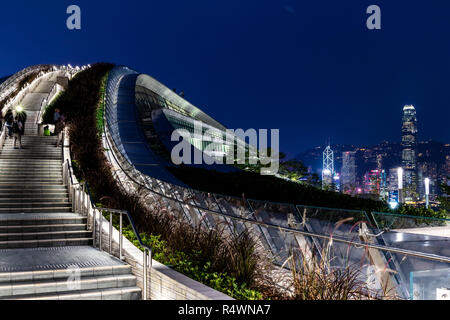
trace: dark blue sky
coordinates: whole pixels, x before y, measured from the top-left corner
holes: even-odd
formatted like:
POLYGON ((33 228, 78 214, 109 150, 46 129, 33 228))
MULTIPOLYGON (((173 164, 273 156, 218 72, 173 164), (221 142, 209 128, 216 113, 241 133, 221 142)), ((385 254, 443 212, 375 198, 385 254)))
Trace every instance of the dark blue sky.
POLYGON ((37 63, 82 64, 103 61, 126 65, 153 76, 170 87, 185 91, 188 100, 230 128, 280 128, 281 148, 292 156, 306 148, 322 144, 331 136, 333 143, 373 144, 386 140, 400 141, 402 105, 414 104, 418 111, 420 138, 450 142, 450 1, 430 1, 328 0, 301 1, 291 0, 217 0, 83 1, 2 1, 0 15, 2 27, 0 76, 10 74, 24 67, 37 63), (66 8, 73 3, 82 8, 82 31, 69 31, 66 27, 66 8), (371 31, 366 28, 366 8, 372 4, 380 5, 382 13, 382 30, 371 31))

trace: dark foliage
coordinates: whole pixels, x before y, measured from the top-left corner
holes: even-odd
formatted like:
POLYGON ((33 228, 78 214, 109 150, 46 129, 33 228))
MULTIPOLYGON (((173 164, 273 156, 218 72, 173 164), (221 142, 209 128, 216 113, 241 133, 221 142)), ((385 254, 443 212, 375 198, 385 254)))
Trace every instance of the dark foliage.
MULTIPOLYGON (((322 207, 350 210, 361 210, 367 213, 374 212, 393 212, 406 215, 440 218, 446 218, 446 214, 441 211, 433 211, 432 209, 418 208, 405 205, 401 205, 395 212, 384 202, 375 200, 356 197, 330 191, 321 190, 308 184, 298 183, 282 179, 272 176, 263 176, 258 173, 245 171, 229 173, 223 173, 212 170, 202 169, 185 166, 179 166, 177 167, 168 167, 169 171, 182 181, 193 188, 198 190, 232 196, 249 199, 293 204, 298 205, 322 207)), ((342 213, 336 215, 336 222, 344 217, 342 213)), ((331 215, 327 215, 326 219, 331 219, 331 215)))
POLYGON ((194 188, 199 190, 240 197, 243 195, 248 199, 260 200, 295 204, 334 208, 373 211, 385 211, 389 209, 383 202, 367 199, 357 198, 329 191, 324 191, 308 185, 288 181, 272 176, 263 176, 257 173, 247 172, 223 173, 211 170, 194 168, 185 166, 168 168, 177 178, 194 188))

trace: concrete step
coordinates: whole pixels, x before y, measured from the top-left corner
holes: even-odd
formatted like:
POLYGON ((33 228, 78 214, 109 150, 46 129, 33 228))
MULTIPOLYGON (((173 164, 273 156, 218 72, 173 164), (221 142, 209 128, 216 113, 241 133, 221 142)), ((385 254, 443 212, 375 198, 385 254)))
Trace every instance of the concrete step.
POLYGON ((19 152, 23 150, 17 149, 17 153, 13 153, 3 154, 1 155, 2 159, 11 159, 9 160, 16 159, 44 159, 42 160, 48 159, 52 159, 57 160, 62 159, 62 153, 58 154, 39 153, 33 153, 35 152, 27 153, 21 153, 19 152))
POLYGON ((59 206, 57 207, 45 207, 23 208, 0 208, 0 214, 17 214, 38 213, 62 213, 60 212, 68 213, 72 211, 71 205, 70 207, 63 206, 59 206))
MULTIPOLYGON (((57 140, 57 138, 54 140, 44 142, 38 141, 30 141, 22 137, 22 145, 27 148, 44 149, 48 148, 49 149, 56 149, 55 147, 57 140)), ((4 145, 4 149, 12 149, 14 144, 14 139, 9 139, 9 138, 5 141, 4 145)), ((60 148, 62 148, 61 146, 60 144, 60 148)))
POLYGON ((53 199, 64 198, 64 199, 68 197, 68 191, 64 190, 60 192, 56 191, 57 192, 46 191, 48 192, 43 192, 37 189, 35 193, 29 191, 25 191, 21 192, 20 191, 14 192, 14 190, 13 189, 10 193, 6 192, 0 192, 0 200, 3 199, 18 199, 22 198, 31 199, 53 199))
POLYGON ((46 183, 53 182, 53 184, 58 184, 62 185, 63 184, 62 177, 61 178, 55 177, 56 178, 50 177, 40 177, 32 176, 26 177, 14 176, 1 176, 0 174, 0 183, 4 183, 11 182, 11 184, 13 184, 20 183, 20 184, 24 183, 28 184, 29 183, 40 183, 38 182, 46 183))
POLYGON ((63 155, 61 154, 63 153, 59 150, 47 150, 35 151, 22 148, 21 150, 17 145, 16 149, 8 150, 3 150, 1 154, 1 158, 4 159, 8 159, 8 157, 15 156, 21 156, 28 159, 29 156, 40 156, 38 157, 46 156, 50 157, 50 158, 63 155))
MULTIPOLYGON (((56 141, 58 137, 54 136, 44 136, 30 135, 26 135, 22 137, 23 140, 29 142, 36 142, 43 143, 43 144, 47 142, 48 143, 52 141, 56 141)), ((9 141, 13 140, 11 139, 7 139, 6 142, 9 141)))
POLYGON ((10 159, 10 160, 27 158, 28 159, 34 159, 38 160, 45 159, 52 159, 57 160, 62 159, 62 154, 58 155, 40 154, 35 154, 32 153, 28 154, 3 154, 1 155, 2 159, 10 159))
POLYGON ((3 159, 0 156, 0 166, 21 165, 28 165, 41 166, 58 165, 62 166, 62 162, 61 160, 53 159, 44 159, 37 161, 33 160, 23 159, 19 162, 15 162, 11 160, 7 160, 3 159))
POLYGON ((36 167, 38 166, 33 167, 19 166, 15 165, 17 166, 4 167, 0 167, 0 175, 6 175, 11 176, 16 175, 21 176, 21 175, 44 174, 55 175, 62 176, 62 169, 60 165, 56 167, 49 166, 45 167, 36 167))
MULTIPOLYGON (((28 153, 34 153, 32 152, 39 153, 61 153, 62 151, 61 145, 58 149, 55 145, 53 145, 43 148, 44 147, 35 148, 25 145, 22 142, 22 149, 14 149, 14 147, 12 143, 11 146, 6 146, 2 151, 2 156, 3 154, 14 153, 19 153, 23 154, 28 153)), ((17 148, 17 143, 16 146, 17 148)))
MULTIPOLYGON (((63 280, 67 280, 68 276, 68 272, 67 269, 56 269, 52 270, 42 270, 22 272, 0 272, 0 286, 25 281, 34 281, 36 282, 44 280, 53 280, 58 281, 63 280)), ((131 266, 126 264, 117 264, 119 265, 100 266, 84 268, 80 268, 78 269, 80 277, 107 276, 114 276, 132 274, 131 266)))
POLYGON ((13 172, 5 173, 0 172, 0 180, 6 179, 5 180, 14 178, 20 180, 27 180, 27 181, 31 179, 53 179, 58 181, 62 181, 62 173, 58 173, 36 172, 32 172, 20 173, 22 174, 17 173, 17 174, 13 172))
POLYGON ((7 226, 0 226, 0 234, 11 234, 26 233, 47 232, 51 232, 74 231, 83 231, 87 230, 87 224, 41 224, 39 225, 29 225, 7 226))
POLYGON ((61 149, 54 146, 50 149, 44 149, 34 150, 23 146, 20 150, 18 145, 16 145, 16 148, 12 147, 3 149, 1 155, 1 156, 3 160, 6 155, 22 155, 26 156, 32 154, 40 155, 44 154, 51 155, 57 155, 62 154, 62 150, 61 149))
POLYGON ((9 194, 23 194, 30 193, 34 194, 63 193, 67 193, 67 187, 60 185, 45 185, 25 186, 7 185, 1 186, 0 184, 0 195, 9 194))
POLYGON ((0 233, 0 242, 10 241, 47 240, 53 240, 72 239, 76 238, 77 239, 87 238, 92 237, 92 232, 84 230, 76 230, 72 231, 63 231, 35 232, 13 233, 0 233))
POLYGON ((70 203, 67 194, 66 197, 49 198, 37 197, 32 198, 26 197, 27 198, 21 197, 13 197, 9 198, 1 197, 0 195, 0 204, 8 204, 35 203, 33 204, 40 203, 70 203))
POLYGON ((17 189, 19 187, 30 185, 29 188, 33 189, 37 186, 42 185, 42 187, 46 187, 55 186, 51 189, 57 189, 56 187, 64 186, 62 179, 48 179, 39 177, 26 179, 13 179, 8 177, 4 177, 0 179, 0 186, 6 189, 13 188, 17 189))
POLYGON ((27 186, 6 185, 0 185, 0 194, 21 193, 35 193, 33 194, 40 193, 55 193, 68 192, 67 188, 63 185, 42 185, 33 186, 25 187, 27 186))
POLYGON ((61 167, 62 169, 62 161, 57 159, 42 159, 38 161, 33 160, 23 159, 19 162, 11 160, 5 160, 0 158, 0 166, 1 168, 6 167, 6 168, 17 167, 21 167, 30 166, 30 168, 46 168, 61 167))
POLYGON ((4 168, 8 169, 17 168, 43 169, 57 169, 61 171, 62 171, 62 161, 58 159, 45 159, 24 161, 23 159, 19 161, 9 159, 6 163, 5 160, 0 159, 0 168, 4 169, 4 168), (55 162, 48 162, 49 160, 53 160, 55 162))
POLYGON ((0 203, 0 209, 9 207, 9 208, 13 209, 18 208, 43 208, 47 207, 51 208, 56 207, 71 207, 71 203, 67 199, 63 200, 53 199, 55 200, 53 200, 49 202, 27 201, 21 202, 17 201, 4 203, 0 203))
POLYGON ((133 286, 134 287, 128 287, 97 290, 90 290, 67 292, 62 292, 58 294, 44 294, 24 296, 20 296, 4 298, 2 299, 7 300, 141 300, 142 296, 141 290, 137 287, 133 286))
POLYGON ((131 287, 136 287, 136 277, 130 274, 116 275, 82 277, 76 282, 68 280, 71 275, 66 270, 66 279, 48 280, 25 281, 15 282, 10 284, 0 285, 0 297, 3 299, 7 299, 15 297, 20 298, 24 298, 28 296, 39 294, 55 294, 62 293, 67 294, 73 291, 115 289, 131 287))
POLYGON ((23 208, 21 209, 43 208, 49 208, 58 207, 71 208, 72 203, 67 200, 65 201, 57 201, 55 200, 51 202, 18 202, 0 203, 0 210, 6 208, 14 209, 18 209, 23 208))
POLYGON ((29 166, 29 167, 22 165, 9 165, 11 166, 6 166, 0 167, 0 175, 19 175, 17 176, 23 175, 38 174, 43 173, 57 175, 62 175, 62 167, 61 165, 53 166, 33 166, 35 167, 29 166))
POLYGON ((93 241, 92 237, 87 238, 81 238, 59 239, 35 240, 28 240, 6 241, 0 241, 0 249, 28 248, 60 247, 69 246, 88 246, 92 245, 93 241))
POLYGON ((61 177, 63 176, 61 170, 42 169, 38 170, 23 168, 24 169, 13 169, 9 170, 5 169, 0 169, 0 177, 4 176, 5 177, 27 177, 31 176, 36 175, 36 176, 47 175, 50 177, 61 177))
POLYGON ((42 213, 16 214, 0 214, 0 226, 3 227, 13 227, 13 226, 17 227, 22 226, 26 227, 46 225, 72 225, 87 224, 87 218, 73 213, 67 213, 63 212, 55 213, 44 212, 42 213))
POLYGON ((39 166, 31 167, 14 165, 10 165, 12 166, 6 167, 7 166, 0 167, 0 175, 21 175, 38 174, 43 173, 57 175, 62 175, 62 171, 60 165, 53 167, 49 166, 43 167, 37 167, 39 166))
POLYGON ((62 180, 57 183, 54 181, 26 181, 24 180, 12 181, 7 180, 9 181, 0 181, 0 188, 7 188, 5 189, 12 188, 23 187, 27 188, 32 188, 51 187, 56 187, 59 185, 57 184, 62 185, 62 180))

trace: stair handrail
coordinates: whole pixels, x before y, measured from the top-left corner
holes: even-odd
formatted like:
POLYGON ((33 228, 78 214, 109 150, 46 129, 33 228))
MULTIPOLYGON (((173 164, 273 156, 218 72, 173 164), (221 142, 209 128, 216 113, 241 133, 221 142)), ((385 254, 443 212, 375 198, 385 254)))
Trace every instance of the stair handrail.
MULTIPOLYGON (((58 83, 55 83, 52 88, 51 90, 46 97, 42 100, 38 115, 37 115, 36 119, 36 123, 37 125, 42 124, 42 118, 41 118, 43 114, 44 108, 48 106, 56 96, 56 95, 65 90, 58 90, 58 83)), ((76 68, 71 69, 57 68, 57 70, 54 70, 50 72, 65 71, 68 78, 72 78, 78 73, 82 70, 84 70, 85 66, 83 66, 83 68, 79 70, 75 69, 76 68)))
POLYGON ((148 284, 149 280, 149 272, 151 278, 152 258, 153 252, 152 248, 144 243, 139 233, 132 216, 127 210, 121 210, 110 208, 105 208, 96 206, 93 201, 88 182, 81 183, 73 181, 78 181, 73 172, 73 168, 68 158, 66 161, 63 166, 64 173, 63 177, 64 183, 68 185, 69 191, 75 211, 81 211, 81 213, 89 215, 90 210, 93 209, 91 228, 93 232, 93 245, 96 246, 96 238, 98 238, 98 249, 103 251, 102 243, 103 227, 103 222, 104 218, 101 212, 106 212, 110 214, 109 227, 109 254, 113 255, 112 245, 113 233, 113 214, 119 214, 120 219, 119 226, 119 260, 125 260, 122 254, 123 250, 123 215, 126 215, 136 237, 140 245, 143 249, 143 300, 147 300, 149 296, 148 284), (99 235, 96 237, 96 224, 97 216, 96 212, 99 212, 99 235))

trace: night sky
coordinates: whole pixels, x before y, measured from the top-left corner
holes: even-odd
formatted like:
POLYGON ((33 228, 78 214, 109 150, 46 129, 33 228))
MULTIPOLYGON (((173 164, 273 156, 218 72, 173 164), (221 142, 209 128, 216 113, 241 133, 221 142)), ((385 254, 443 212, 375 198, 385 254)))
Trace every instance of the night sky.
POLYGON ((432 1, 328 0, 299 1, 291 0, 195 0, 61 1, 16 1, 1 2, 0 19, 2 27, 0 77, 11 74, 29 65, 44 63, 80 65, 100 61, 126 65, 153 76, 169 87, 184 91, 188 100, 229 128, 280 129, 282 150, 293 156, 307 148, 323 144, 330 136, 332 143, 371 145, 385 140, 400 141, 402 106, 408 103, 417 107, 420 140, 431 139, 450 143, 449 121, 450 117, 450 1, 436 0, 432 1), (66 27, 66 8, 72 4, 80 5, 82 12, 82 31, 69 31, 66 27), (382 30, 368 30, 366 8, 374 3, 381 7, 382 30))

